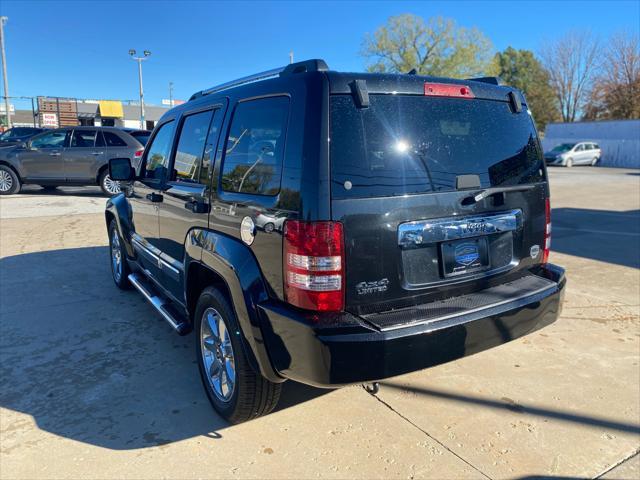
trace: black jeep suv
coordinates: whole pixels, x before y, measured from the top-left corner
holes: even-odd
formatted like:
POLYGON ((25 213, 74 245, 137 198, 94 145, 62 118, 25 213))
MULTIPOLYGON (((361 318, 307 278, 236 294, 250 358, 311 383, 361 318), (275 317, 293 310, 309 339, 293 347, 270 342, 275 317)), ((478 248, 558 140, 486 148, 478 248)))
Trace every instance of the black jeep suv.
POLYGON ((563 269, 548 263, 551 230, 548 180, 538 136, 522 93, 491 78, 456 80, 396 74, 360 74, 332 72, 322 60, 311 60, 227 83, 198 93, 163 116, 145 148, 140 176, 125 158, 110 161, 111 178, 127 182, 123 193, 108 200, 106 212, 113 277, 119 287, 135 286, 180 335, 194 329, 198 364, 207 393, 216 411, 233 423, 268 413, 275 405, 286 378, 321 387, 370 382, 446 362, 517 338, 555 321, 560 313, 565 279, 563 269))

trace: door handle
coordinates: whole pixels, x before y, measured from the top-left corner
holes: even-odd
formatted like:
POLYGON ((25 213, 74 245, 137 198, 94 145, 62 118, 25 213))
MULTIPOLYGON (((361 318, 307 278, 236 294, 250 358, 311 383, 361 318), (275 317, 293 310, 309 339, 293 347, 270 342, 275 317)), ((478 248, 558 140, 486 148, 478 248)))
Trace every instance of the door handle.
POLYGON ((97 156, 101 155, 105 152, 92 152, 92 155, 97 156))
POLYGON ((204 201, 200 201, 193 199, 191 199, 184 204, 184 208, 194 213, 209 213, 210 209, 210 205, 204 201))
POLYGON ((53 156, 57 157, 61 155, 61 154, 57 152, 52 152, 54 153, 49 153, 49 156, 53 156))
POLYGON ((159 203, 163 201, 163 196, 154 192, 153 192, 146 195, 146 199, 152 202, 153 203, 159 203))

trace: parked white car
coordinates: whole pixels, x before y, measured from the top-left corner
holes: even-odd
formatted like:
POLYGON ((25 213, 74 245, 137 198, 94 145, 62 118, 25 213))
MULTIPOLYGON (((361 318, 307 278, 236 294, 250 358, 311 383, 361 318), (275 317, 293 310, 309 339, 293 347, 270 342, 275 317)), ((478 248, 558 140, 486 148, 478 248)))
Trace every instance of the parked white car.
POLYGON ((597 143, 593 142, 581 142, 577 143, 565 143, 558 145, 544 154, 547 165, 555 165, 569 167, 576 165, 588 165, 595 166, 601 158, 602 151, 597 143))

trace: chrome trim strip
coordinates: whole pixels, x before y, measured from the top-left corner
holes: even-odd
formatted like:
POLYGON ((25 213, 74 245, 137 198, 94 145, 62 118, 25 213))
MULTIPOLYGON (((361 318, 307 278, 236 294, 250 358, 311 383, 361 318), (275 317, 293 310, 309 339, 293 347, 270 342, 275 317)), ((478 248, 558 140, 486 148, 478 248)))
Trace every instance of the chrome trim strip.
POLYGON ((410 222, 400 224, 398 228, 398 244, 402 247, 408 247, 478 236, 518 230, 522 227, 522 219, 523 215, 521 210, 517 209, 512 211, 489 215, 480 215, 464 217, 452 217, 410 222))
POLYGON ((134 232, 131 237, 134 247, 137 247, 150 256, 158 264, 158 268, 162 269, 165 266, 171 270, 175 275, 179 276, 182 270, 182 265, 178 266, 179 265, 177 261, 165 254, 142 238, 134 232), (164 257, 171 258, 168 260, 164 257))
POLYGON ((136 274, 134 272, 128 276, 129 281, 162 316, 176 331, 180 331, 181 326, 164 308, 165 303, 162 298, 148 292, 139 280, 136 274))

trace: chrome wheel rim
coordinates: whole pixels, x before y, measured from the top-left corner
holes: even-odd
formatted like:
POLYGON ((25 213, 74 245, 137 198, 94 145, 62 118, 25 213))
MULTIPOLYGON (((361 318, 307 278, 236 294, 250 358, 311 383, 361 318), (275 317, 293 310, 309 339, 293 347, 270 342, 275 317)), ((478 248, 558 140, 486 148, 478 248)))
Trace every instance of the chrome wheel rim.
POLYGON ((121 192, 120 183, 117 181, 112 180, 109 175, 105 175, 103 182, 104 189, 109 193, 112 194, 116 194, 121 192))
POLYGON ((235 359, 229 331, 222 317, 216 309, 210 307, 204 311, 201 323, 200 335, 201 351, 205 375, 216 397, 224 402, 229 402, 234 392, 236 381, 235 359))
POLYGON ((122 252, 118 234, 115 228, 112 232, 111 241, 111 246, 112 268, 114 277, 117 282, 119 282, 121 278, 122 272, 122 252))
POLYGON ((9 191, 12 188, 13 184, 13 179, 9 173, 10 172, 8 172, 4 170, 0 170, 0 191, 5 192, 9 191))

